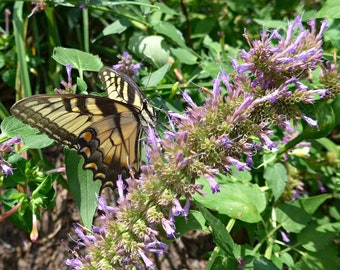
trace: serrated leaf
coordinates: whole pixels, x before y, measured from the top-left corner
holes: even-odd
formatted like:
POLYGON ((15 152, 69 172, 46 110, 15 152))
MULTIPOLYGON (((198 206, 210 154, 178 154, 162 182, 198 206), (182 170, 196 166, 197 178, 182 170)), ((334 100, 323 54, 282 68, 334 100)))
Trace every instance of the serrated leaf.
POLYGON ((79 209, 80 213, 84 226, 90 229, 92 225, 93 217, 96 210, 97 205, 98 201, 97 197, 99 194, 101 183, 100 181, 93 181, 93 176, 92 172, 88 170, 84 170, 82 167, 84 162, 83 158, 79 156, 75 150, 65 148, 65 157, 66 173, 68 180, 70 188, 74 196, 77 205, 79 209))
POLYGON ((266 208, 266 202, 265 193, 261 191, 257 185, 253 185, 237 183, 229 183, 220 185, 220 192, 212 194, 208 183, 206 179, 200 179, 198 182, 204 185, 203 191, 206 195, 204 197, 197 194, 193 198, 206 207, 215 211, 221 214, 225 214, 233 218, 241 220, 245 222, 252 223, 258 222, 262 219, 260 213, 266 208))
POLYGON ((54 47, 52 58, 59 63, 65 66, 68 64, 72 64, 72 68, 78 69, 81 73, 86 70, 87 71, 93 71, 98 72, 103 66, 103 64, 99 56, 88 53, 75 49, 66 48, 60 47, 56 47, 55 49, 54 47))
POLYGON ((269 186, 272 190, 275 201, 277 201, 283 192, 285 188, 288 178, 287 172, 285 168, 282 164, 278 163, 277 163, 272 166, 270 166, 266 167, 264 174, 264 179, 268 182, 269 186))

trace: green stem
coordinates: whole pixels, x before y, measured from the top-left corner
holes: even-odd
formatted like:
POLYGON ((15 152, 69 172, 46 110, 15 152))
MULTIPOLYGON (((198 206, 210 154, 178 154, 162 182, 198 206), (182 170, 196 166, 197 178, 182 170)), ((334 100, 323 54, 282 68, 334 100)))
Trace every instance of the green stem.
POLYGON ((226 229, 230 234, 230 232, 232 229, 236 221, 236 219, 235 218, 231 218, 228 223, 226 227, 226 229))
POLYGON ((83 25, 84 43, 84 48, 85 52, 89 52, 89 18, 88 7, 87 9, 86 7, 82 9, 83 19, 83 25))
POLYGON ((15 1, 13 13, 13 27, 16 47, 18 60, 16 88, 18 92, 20 92, 22 88, 24 93, 19 93, 20 96, 27 97, 32 95, 30 83, 28 70, 28 66, 26 60, 26 53, 24 41, 24 24, 22 16, 23 10, 23 6, 24 2, 20 1, 15 1))

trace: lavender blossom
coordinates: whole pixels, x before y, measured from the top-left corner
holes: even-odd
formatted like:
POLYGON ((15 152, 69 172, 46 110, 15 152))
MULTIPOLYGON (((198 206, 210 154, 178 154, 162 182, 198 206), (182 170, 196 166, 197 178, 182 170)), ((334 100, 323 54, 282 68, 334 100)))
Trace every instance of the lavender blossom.
MULTIPOLYGON (((96 229, 91 232, 91 237, 84 235, 81 231, 77 231, 81 242, 89 248, 89 256, 76 261, 69 261, 82 269, 89 269, 101 265, 117 269, 132 265, 138 268, 143 266, 150 269, 154 264, 147 258, 148 253, 162 254, 166 249, 166 245, 160 241, 160 231, 164 231, 167 237, 176 237, 175 216, 188 216, 192 196, 196 193, 202 195, 202 185, 197 184, 196 180, 203 176, 207 179, 213 193, 219 192, 219 184, 216 180, 216 175, 230 173, 232 165, 239 170, 250 170, 254 155, 265 146, 270 150, 276 149, 276 143, 272 138, 272 125, 284 125, 287 121, 297 122, 301 117, 314 126, 314 121, 300 111, 299 103, 311 104, 314 98, 322 98, 328 95, 325 91, 317 90, 313 93, 300 81, 305 78, 309 70, 321 64, 321 37, 327 26, 324 21, 319 33, 316 33, 314 23, 310 24, 312 30, 305 30, 299 17, 289 25, 285 38, 276 31, 261 34, 261 40, 254 40, 249 51, 242 51, 240 57, 232 62, 236 72, 231 78, 222 71, 212 83, 213 89, 202 106, 196 105, 186 92, 182 98, 189 104, 184 114, 169 112, 172 129, 166 132, 164 138, 160 139, 152 128, 148 130, 147 164, 141 167, 141 175, 136 179, 132 178, 126 179, 127 192, 123 193, 121 183, 118 205, 112 212, 101 202, 103 230, 96 229), (227 90, 227 97, 222 96, 223 87, 227 90)), ((133 65, 131 56, 124 52, 119 64, 113 67, 134 73, 140 66, 133 65)), ((301 190, 295 185, 296 190, 303 192, 303 185, 301 190)), ((325 69, 325 77, 330 69, 325 69)))
POLYGON ((289 236, 289 232, 286 233, 285 231, 281 230, 280 229, 280 233, 282 237, 282 239, 285 243, 289 243, 290 241, 289 236))
POLYGON ((13 138, 8 140, 0 144, 0 173, 1 173, 7 176, 13 174, 13 170, 12 166, 9 162, 5 160, 5 158, 9 153, 13 152, 13 148, 12 146, 17 143, 21 142, 21 140, 19 137, 15 137, 13 138))
POLYGON ((142 65, 141 63, 134 64, 133 61, 132 57, 128 52, 124 52, 123 55, 119 55, 117 56, 120 60, 118 63, 118 64, 112 66, 113 69, 121 72, 127 75, 132 78, 135 78, 135 75, 142 65))
POLYGON ((59 94, 68 93, 73 93, 74 91, 74 86, 73 88, 71 73, 72 69, 72 65, 70 64, 66 64, 66 68, 68 79, 68 81, 67 82, 63 81, 60 83, 65 89, 59 89, 55 88, 54 91, 59 94))

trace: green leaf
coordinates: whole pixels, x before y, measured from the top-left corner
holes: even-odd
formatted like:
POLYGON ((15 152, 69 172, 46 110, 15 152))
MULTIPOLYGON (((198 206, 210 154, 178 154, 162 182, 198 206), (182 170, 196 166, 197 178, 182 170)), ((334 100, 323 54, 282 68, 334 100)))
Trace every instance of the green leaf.
POLYGON ((23 123, 19 120, 13 116, 5 118, 1 124, 1 129, 3 133, 10 137, 20 136, 26 147, 32 149, 39 149, 44 148, 52 144, 55 141, 51 139, 46 135, 42 133, 37 129, 31 127, 23 123))
POLYGON ((157 86, 158 84, 164 77, 170 68, 170 64, 168 63, 166 63, 166 64, 149 75, 144 77, 143 78, 141 82, 142 84, 143 85, 148 87, 157 86))
POLYGON ((265 29, 277 29, 281 28, 283 24, 285 24, 287 23, 280 20, 268 20, 254 19, 254 23, 255 22, 261 26, 265 29))
POLYGON ((282 204, 276 209, 276 213, 277 221, 282 224, 284 229, 291 232, 298 233, 306 227, 306 226, 311 220, 313 214, 316 210, 326 199, 330 198, 330 194, 324 194, 322 195, 316 196, 304 199, 299 199, 295 201, 282 204))
POLYGON ((221 214, 225 214, 232 218, 238 219, 250 223, 254 223, 260 221, 262 218, 260 214, 266 207, 266 202, 265 193, 261 191, 257 185, 253 185, 237 183, 229 183, 220 185, 220 192, 212 194, 207 180, 202 178, 197 182, 204 185, 203 191, 206 195, 204 197, 198 194, 194 194, 194 199, 206 207, 221 214))
POLYGON ((161 67, 169 63, 170 50, 168 45, 165 41, 163 37, 159 36, 146 36, 148 37, 141 36, 138 37, 134 37, 130 39, 129 44, 129 49, 139 56, 139 57, 143 59, 147 58, 146 59, 157 67, 161 67))
POLYGON ((300 136, 304 139, 315 139, 323 137, 329 135, 330 133, 333 129, 335 125, 335 116, 332 108, 330 105, 323 101, 324 102, 320 102, 315 105, 315 111, 314 111, 316 118, 318 124, 317 127, 310 126, 309 124, 304 121, 303 124, 303 130, 301 134, 298 136, 300 136))
POLYGON ((332 240, 340 230, 340 223, 336 223, 330 224, 319 225, 315 223, 312 223, 305 228, 301 233, 297 235, 298 241, 305 249, 310 251, 315 252, 323 250, 327 246, 332 244, 332 240))
POLYGON ((165 36, 169 38, 179 46, 183 48, 187 48, 186 47, 185 41, 182 35, 182 32, 177 29, 174 25, 169 22, 160 21, 159 23, 153 26, 153 29, 159 33, 159 34, 163 34, 165 36))
POLYGON ((332 195, 330 194, 320 194, 322 195, 312 196, 314 197, 304 198, 300 199, 293 202, 294 203, 301 205, 306 212, 310 215, 313 215, 315 211, 319 208, 320 205, 328 199, 330 199, 332 195))
POLYGON ((72 49, 60 47, 56 47, 55 49, 54 47, 52 58, 59 63, 65 66, 68 64, 72 64, 72 68, 78 69, 81 75, 83 71, 93 71, 97 72, 103 67, 103 63, 102 62, 98 56, 75 49, 72 49))
POLYGON ((216 248, 215 248, 213 252, 209 258, 208 264, 206 266, 205 270, 225 269, 237 269, 238 263, 237 259, 228 257, 226 256, 224 251, 220 248, 218 247, 216 248))
POLYGON ((123 33, 131 24, 129 20, 125 18, 121 18, 117 20, 116 20, 112 23, 106 26, 103 30, 93 41, 94 42, 95 42, 99 39, 105 36, 123 33))
POLYGON ((173 48, 172 47, 171 52, 182 64, 186 64, 191 65, 197 64, 197 56, 192 53, 191 50, 186 49, 182 48, 173 48))
MULTIPOLYGON (((335 124, 338 125, 340 124, 340 95, 338 95, 333 101, 331 105, 333 109, 335 116, 335 124)), ((337 34, 340 35, 340 33, 337 34)))
POLYGON ((317 126, 311 126, 305 121, 302 122, 303 126, 303 131, 299 135, 289 142, 282 147, 278 152, 279 155, 287 151, 296 145, 304 140, 311 139, 316 139, 324 137, 330 134, 333 129, 335 125, 335 116, 333 110, 331 106, 325 102, 318 102, 314 107, 314 114, 316 118, 317 122, 317 126))
POLYGON ((291 203, 286 203, 281 205, 276 209, 276 211, 277 221, 282 224, 283 228, 288 231, 296 233, 299 233, 308 223, 311 219, 311 216, 303 209, 298 205, 291 203))
POLYGON ((236 166, 232 166, 231 169, 231 170, 229 175, 217 174, 218 182, 222 181, 222 183, 235 182, 244 183, 248 183, 252 180, 252 176, 250 172, 245 170, 243 171, 239 171, 236 166), (228 181, 225 181, 226 180, 228 181))
POLYGON ((79 90, 77 91, 83 94, 87 94, 87 86, 86 82, 82 79, 83 78, 77 77, 77 87, 79 90))
POLYGON ((336 157, 340 157, 340 150, 336 144, 331 140, 327 138, 322 138, 315 140, 322 145, 329 153, 334 153, 334 154, 336 157))
POLYGON ((83 158, 79 156, 75 150, 65 148, 65 157, 66 173, 71 191, 72 191, 81 215, 84 226, 90 229, 91 228, 94 214, 95 213, 98 200, 97 198, 101 185, 101 181, 93 181, 93 176, 92 172, 88 170, 84 170, 82 167, 84 162, 83 158))
POLYGON ((225 252, 227 256, 234 258, 235 256, 233 252, 234 242, 232 238, 221 221, 211 214, 206 208, 199 204, 198 203, 198 207, 200 211, 211 228, 212 230, 212 235, 215 243, 225 252))
POLYGON ((210 54, 214 57, 218 57, 222 52, 221 44, 219 42, 213 41, 211 37, 209 35, 205 35, 203 41, 203 45, 209 50, 210 54))
POLYGON ((54 191, 53 185, 58 175, 46 175, 45 178, 37 187, 32 193, 32 196, 31 203, 33 207, 32 208, 37 210, 35 211, 40 211, 40 208, 47 208, 52 207, 56 204, 54 200, 56 195, 55 189, 54 191))
POLYGON ((191 210, 186 218, 181 216, 176 218, 176 232, 180 233, 181 235, 184 234, 189 231, 196 230, 201 230, 208 231, 208 229, 206 225, 205 224, 205 220, 201 212, 195 210, 191 210))
POLYGON ((327 0, 322 6, 322 7, 316 15, 316 18, 340 18, 339 9, 340 11, 340 0, 327 0))
POLYGON ((254 260, 254 270, 279 270, 279 269, 273 262, 269 260, 264 257, 262 257, 254 260))
POLYGON ((267 166, 264 173, 264 179, 268 182, 269 186, 272 190, 275 201, 277 201, 283 192, 285 188, 288 179, 287 172, 285 168, 282 164, 278 163, 277 163, 272 166, 267 166))
POLYGON ((294 260, 290 254, 288 253, 281 253, 279 257, 283 264, 286 264, 289 268, 290 269, 294 269, 294 260))
POLYGON ((340 269, 340 259, 338 253, 338 249, 334 246, 328 246, 327 248, 317 252, 308 252, 304 253, 301 257, 301 265, 299 269, 303 270, 318 269, 323 269, 327 270, 340 269))
POLYGON ((21 193, 16 189, 7 189, 1 197, 1 201, 3 205, 5 213, 6 212, 10 210, 21 201, 22 204, 18 210, 9 217, 9 220, 18 228, 25 230, 26 232, 30 232, 32 227, 32 212, 30 208, 28 206, 28 198, 26 194, 21 193))

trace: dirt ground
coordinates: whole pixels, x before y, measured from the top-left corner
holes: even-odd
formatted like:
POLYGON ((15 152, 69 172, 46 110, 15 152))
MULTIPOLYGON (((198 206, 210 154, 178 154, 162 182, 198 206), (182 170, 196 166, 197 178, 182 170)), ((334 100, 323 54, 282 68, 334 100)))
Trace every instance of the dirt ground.
MULTIPOLYGON (((52 210, 43 212, 39 228, 39 240, 35 243, 31 242, 27 233, 17 229, 7 220, 0 224, 0 270, 24 270, 69 269, 64 262, 67 258, 72 258, 72 251, 76 245, 75 241, 77 238, 73 231, 73 224, 79 222, 80 218, 75 202, 65 189, 58 188, 58 194, 56 200, 56 207, 52 210)), ((211 237, 201 232, 192 232, 174 242, 169 246, 169 252, 163 256, 153 257, 152 259, 156 265, 155 269, 166 270, 180 270, 185 269, 196 270, 205 268, 207 261, 201 258, 202 255, 213 249, 213 243, 211 237)))

